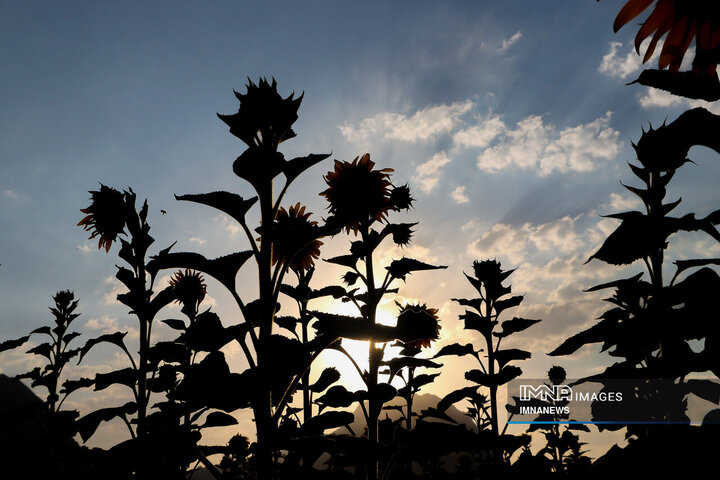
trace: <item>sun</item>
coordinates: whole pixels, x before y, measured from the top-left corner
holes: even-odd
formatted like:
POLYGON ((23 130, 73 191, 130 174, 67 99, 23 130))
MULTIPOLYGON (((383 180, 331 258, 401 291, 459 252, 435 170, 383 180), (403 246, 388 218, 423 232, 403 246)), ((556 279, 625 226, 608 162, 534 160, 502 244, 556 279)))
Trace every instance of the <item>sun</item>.
MULTIPOLYGON (((353 359, 355 364, 342 353, 331 349, 324 351, 318 359, 319 368, 315 369, 318 373, 327 367, 336 367, 341 375, 340 383, 351 391, 363 390, 367 388, 358 370, 365 372, 368 368, 369 342, 346 339, 342 339, 342 346, 353 359)), ((328 303, 327 310, 321 310, 341 315, 358 316, 357 308, 351 303, 328 303)), ((377 311, 377 323, 385 325, 394 326, 397 321, 396 315, 391 311, 380 306, 377 311)), ((402 349, 386 344, 384 360, 388 360, 397 356, 402 349)), ((396 381, 392 381, 395 386, 396 381)))

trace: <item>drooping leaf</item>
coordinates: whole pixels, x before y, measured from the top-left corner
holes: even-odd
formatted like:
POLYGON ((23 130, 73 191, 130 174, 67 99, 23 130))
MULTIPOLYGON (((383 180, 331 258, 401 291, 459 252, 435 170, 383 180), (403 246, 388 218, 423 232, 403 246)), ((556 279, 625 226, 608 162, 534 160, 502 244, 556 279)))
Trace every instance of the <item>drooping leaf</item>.
POLYGON ((210 311, 206 311, 199 314, 191 325, 186 330, 182 337, 186 344, 193 350, 210 352, 218 350, 231 341, 232 338, 223 326, 221 321, 217 314, 210 311))
POLYGON ((457 389, 444 396, 440 401, 437 406, 437 410, 441 412, 445 411, 452 405, 464 399, 469 398, 474 398, 477 393, 478 386, 471 386, 457 389))
POLYGON ((486 337, 488 337, 497 323, 497 320, 492 320, 484 315, 480 315, 474 312, 466 310, 463 314, 458 317, 463 320, 464 320, 465 328, 478 331, 486 337))
POLYGON ((407 368, 439 368, 443 366, 428 359, 416 358, 414 357, 403 356, 399 357, 395 357, 381 364, 389 366, 389 374, 391 378, 395 376, 400 369, 407 368))
POLYGON ((397 389, 391 385, 387 383, 380 383, 376 385, 375 396, 377 400, 380 404, 387 403, 393 399, 397 394, 397 389))
POLYGON ((231 415, 220 411, 214 411, 209 413, 204 423, 200 428, 219 427, 234 425, 238 424, 237 419, 231 415))
POLYGON ((352 255, 343 255, 339 256, 333 257, 329 259, 324 259, 324 261, 330 263, 348 267, 354 269, 357 263, 358 258, 352 255))
POLYGON ((413 377, 411 381, 408 383, 408 387, 415 391, 419 390, 423 386, 433 382, 436 377, 440 375, 440 373, 436 373, 434 374, 421 374, 413 377))
POLYGON ((351 424, 354 420, 354 416, 351 412, 337 411, 327 411, 311 418, 302 425, 301 430, 305 435, 322 435, 325 430, 342 427, 351 424))
POLYGON ((608 288, 614 288, 626 285, 627 284, 637 283, 643 275, 642 272, 630 278, 617 280, 597 285, 584 291, 591 292, 600 290, 608 288))
POLYGON ((97 373, 94 380, 94 390, 97 391, 103 390, 111 385, 116 384, 124 385, 134 390, 134 388, 138 379, 138 372, 130 367, 107 373, 97 373))
POLYGON ((93 435, 100 423, 104 421, 106 422, 120 416, 130 415, 138 411, 135 402, 129 402, 120 407, 116 407, 104 408, 90 413, 77 420, 77 426, 78 432, 85 443, 93 435))
POLYGON ((166 269, 187 268, 202 272, 214 278, 224 285, 229 291, 235 291, 235 285, 237 273, 247 260, 253 256, 252 251, 243 251, 212 259, 208 259, 201 255, 196 253, 186 252, 170 253, 163 251, 152 259, 147 265, 147 269, 154 277, 158 271, 166 269))
POLYGON ((494 357, 498 364, 500 368, 502 368, 511 361, 521 360, 525 360, 531 358, 531 353, 523 350, 513 348, 511 349, 498 350, 494 352, 494 357))
POLYGON ((340 379, 340 372, 334 367, 329 367, 324 369, 320 376, 314 383, 309 386, 309 390, 315 393, 319 393, 325 390, 332 384, 336 382, 340 379))
POLYGON ((506 366, 497 373, 491 375, 480 370, 471 370, 465 373, 465 377, 466 379, 487 387, 497 387, 505 384, 521 375, 522 371, 519 367, 513 366, 506 366))
POLYGON ((443 356, 449 356, 447 355, 458 356, 471 355, 477 358, 477 354, 472 343, 470 343, 463 345, 456 343, 442 347, 433 358, 437 358, 443 356))
POLYGON ((326 286, 320 289, 311 291, 310 295, 308 297, 309 300, 320 298, 328 296, 331 296, 335 299, 339 299, 347 295, 347 291, 343 287, 339 286, 326 286))
POLYGON ((355 394, 350 392, 342 385, 336 385, 329 388, 326 393, 315 400, 319 404, 325 407, 338 408, 342 408, 350 406, 357 398, 355 394))
POLYGON ((514 296, 507 299, 499 300, 495 301, 494 308, 496 315, 498 315, 503 311, 509 308, 517 306, 521 303, 524 297, 520 295, 514 296))
POLYGON ((307 169, 328 158, 331 154, 310 154, 306 156, 294 158, 286 162, 283 168, 283 172, 285 175, 288 183, 290 183, 307 169))
POLYGON ((311 312, 318 320, 313 326, 319 331, 328 335, 350 339, 366 341, 370 340, 378 342, 386 342, 394 340, 398 338, 399 330, 394 327, 370 323, 361 317, 354 317, 332 314, 321 312, 311 312))
POLYGON ((422 419, 430 418, 434 418, 449 422, 450 423, 456 424, 457 422, 445 413, 444 414, 444 410, 440 410, 439 408, 430 407, 427 409, 422 410, 420 415, 422 419))
POLYGON ((441 269, 446 269, 448 266, 435 266, 410 258, 404 257, 398 260, 393 260, 390 265, 386 268, 389 272, 392 278, 405 280, 407 275, 412 272, 417 271, 441 269))
POLYGON ((52 346, 48 343, 42 343, 28 350, 27 349, 27 353, 39 355, 46 357, 50 361, 53 359, 51 354, 52 350, 52 346))
POLYGON ((185 344, 175 341, 168 341, 164 342, 158 342, 150 347, 147 352, 148 362, 152 365, 157 365, 161 362, 172 363, 182 363, 188 355, 187 348, 185 344))
POLYGON ((81 378, 76 380, 67 380, 63 383, 63 387, 60 391, 60 393, 69 394, 81 388, 87 388, 93 385, 95 381, 94 379, 86 378, 81 378))
POLYGON ((178 319, 165 319, 167 320, 162 320, 162 323, 164 323, 174 330, 182 331, 186 329, 186 325, 184 320, 178 319))
POLYGON ((298 319, 292 316, 274 316, 274 321, 278 326, 287 330, 297 335, 296 330, 298 319))
POLYGON ((245 224, 245 216, 248 211, 257 201, 259 197, 254 197, 246 199, 234 193, 223 191, 217 191, 204 194, 197 194, 175 195, 176 200, 180 201, 185 200, 210 206, 219 210, 227 214, 241 224, 245 224))
POLYGON ((50 335, 51 331, 50 327, 48 326, 43 326, 38 328, 37 328, 31 332, 30 331, 30 335, 35 334, 45 334, 50 335))
POLYGON ((606 341, 608 337, 608 333, 617 325, 617 318, 610 317, 603 320, 588 329, 574 335, 566 340, 548 355, 553 356, 562 356, 572 354, 584 345, 594 343, 606 341))
POLYGON ((128 351, 124 343, 124 338, 127 334, 127 332, 117 332, 109 334, 104 334, 96 338, 90 339, 86 343, 82 348, 79 356, 78 365, 91 348, 100 343, 110 343, 115 345, 121 348, 126 351, 128 351))
POLYGON ((513 319, 505 321, 501 323, 502 332, 495 332, 492 334, 499 338, 503 338, 508 336, 514 333, 520 332, 541 321, 542 320, 536 320, 514 317, 513 319))

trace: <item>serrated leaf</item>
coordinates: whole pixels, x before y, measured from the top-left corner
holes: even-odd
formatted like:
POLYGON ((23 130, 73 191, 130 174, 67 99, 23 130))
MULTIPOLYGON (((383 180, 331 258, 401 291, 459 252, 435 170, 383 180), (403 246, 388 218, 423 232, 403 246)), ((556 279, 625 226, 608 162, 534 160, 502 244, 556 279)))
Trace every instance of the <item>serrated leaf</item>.
POLYGON ((452 356, 458 356, 471 355, 477 358, 477 354, 474 349, 474 346, 470 343, 463 345, 458 343, 454 343, 443 347, 437 352, 433 358, 438 358, 438 357, 451 355, 452 356))
POLYGON ((505 321, 501 323, 502 332, 494 332, 493 334, 499 338, 503 338, 515 333, 520 332, 541 321, 542 320, 536 320, 514 317, 513 319, 505 321))
POLYGON ((524 360, 531 358, 531 353, 523 350, 512 348, 514 349, 509 349, 499 350, 494 352, 494 357, 498 364, 500 368, 502 368, 511 361, 524 360))
POLYGON ((163 251, 152 259, 147 265, 147 269, 154 277, 158 271, 166 269, 185 268, 202 272, 214 278, 224 285, 229 291, 235 291, 236 278, 239 271, 246 261, 253 256, 252 251, 243 251, 212 259, 208 259, 201 254, 188 252, 170 253, 163 251))
POLYGON ((189 201, 210 206, 227 214, 241 224, 245 223, 245 215, 258 199, 258 197, 254 197, 246 199, 234 193, 223 191, 217 191, 203 194, 197 194, 175 195, 176 200, 181 201, 189 201))
POLYGON ((28 341, 31 335, 26 335, 28 336, 21 337, 17 339, 10 340, 0 343, 0 353, 17 347, 22 345, 28 341))
POLYGON ((480 370, 471 370, 465 373, 465 377, 466 379, 487 387, 497 387, 505 384, 521 375, 522 371, 519 367, 513 366, 506 366, 497 373, 493 375, 491 375, 480 370))
POLYGON ((448 266, 435 266, 410 258, 404 257, 398 260, 393 260, 390 265, 386 267, 392 278, 405 280, 407 275, 412 272, 418 271, 442 269, 446 269, 448 266))

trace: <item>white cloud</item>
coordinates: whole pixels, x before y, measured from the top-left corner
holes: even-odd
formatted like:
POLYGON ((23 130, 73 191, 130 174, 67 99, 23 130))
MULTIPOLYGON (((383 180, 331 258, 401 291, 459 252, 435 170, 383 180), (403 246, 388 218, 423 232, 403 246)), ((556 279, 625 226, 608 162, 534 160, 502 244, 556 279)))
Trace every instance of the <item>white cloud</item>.
POLYGON ((473 101, 467 100, 447 105, 440 105, 429 107, 419 110, 409 117, 401 114, 385 112, 363 120, 357 124, 344 124, 339 127, 344 138, 349 141, 356 141, 365 139, 376 134, 383 134, 385 138, 413 142, 427 140, 440 134, 450 132, 457 124, 460 116, 468 112, 473 106, 473 101))
POLYGON ((615 193, 610 193, 610 201, 608 206, 612 208, 614 212, 631 210, 632 209, 639 209, 642 205, 640 199, 634 196, 626 196, 615 193))
POLYGON ((619 147, 618 139, 619 133, 608 126, 612 114, 609 112, 605 115, 587 124, 567 128, 557 133, 555 126, 543 122, 542 117, 534 115, 519 121, 515 129, 506 131, 493 146, 484 150, 478 157, 477 164, 481 170, 493 173, 511 167, 517 167, 523 169, 537 169, 542 177, 556 170, 561 172, 576 171, 590 171, 594 169, 596 160, 611 159, 617 154, 619 147))
POLYGON ((91 318, 86 322, 85 327, 92 330, 99 331, 106 333, 108 333, 105 331, 117 329, 117 319, 104 315, 105 316, 91 318))
POLYGON ((649 88, 646 94, 640 97, 639 101, 641 106, 646 109, 658 108, 679 107, 686 109, 696 108, 700 107, 705 108, 711 112, 716 114, 720 114, 720 105, 717 105, 716 102, 709 102, 702 100, 692 100, 682 97, 676 96, 668 92, 653 88, 649 88))
POLYGON ((587 244, 575 231, 575 224, 579 217, 572 218, 567 216, 545 224, 535 225, 528 223, 518 226, 514 226, 500 223, 496 224, 468 246, 468 254, 475 258, 498 258, 507 260, 511 263, 516 265, 524 261, 529 254, 539 252, 548 254, 554 252, 563 252, 567 254, 581 250, 587 244))
POLYGON ((413 181, 417 183, 418 187, 423 193, 428 194, 433 190, 438 183, 442 168, 451 161, 451 160, 443 150, 433 155, 431 159, 423 163, 417 167, 415 175, 413 177, 413 181))
POLYGON ((3 194, 8 197, 15 200, 19 199, 19 194, 12 190, 8 189, 7 189, 5 190, 4 190, 3 194))
POLYGON ((218 215, 214 217, 214 221, 220 222, 229 235, 233 238, 237 236, 237 234, 241 231, 241 227, 235 220, 228 217, 224 215, 218 215))
POLYGON ((463 204, 469 202, 469 197, 465 194, 466 186, 458 186, 450 195, 457 204, 463 204))
POLYGON ((127 291, 126 287, 118 280, 114 276, 110 276, 105 278, 103 283, 110 286, 110 291, 103 294, 102 299, 103 304, 108 305, 120 305, 120 303, 117 299, 117 295, 123 293, 127 291))
POLYGON ((455 144, 460 147, 471 147, 484 148, 488 146, 495 138, 506 130, 506 126, 499 115, 490 115, 482 120, 480 124, 459 131, 454 134, 453 139, 455 144))
POLYGON ((523 36, 521 31, 517 31, 516 33, 512 35, 509 39, 505 40, 503 40, 502 45, 499 50, 503 52, 507 50, 512 46, 518 42, 523 36))
POLYGON ((200 245, 205 244, 206 242, 206 240, 198 237, 190 237, 189 240, 192 243, 196 243, 200 245))
POLYGON ((84 253, 88 253, 91 251, 90 247, 86 244, 82 244, 84 245, 78 245, 77 248, 80 251, 84 253))
POLYGON ((624 45, 620 42, 611 42, 609 52, 603 58, 601 63, 598 67, 599 72, 610 76, 624 79, 637 72, 642 68, 641 57, 631 48, 625 55, 619 54, 620 48, 624 45))

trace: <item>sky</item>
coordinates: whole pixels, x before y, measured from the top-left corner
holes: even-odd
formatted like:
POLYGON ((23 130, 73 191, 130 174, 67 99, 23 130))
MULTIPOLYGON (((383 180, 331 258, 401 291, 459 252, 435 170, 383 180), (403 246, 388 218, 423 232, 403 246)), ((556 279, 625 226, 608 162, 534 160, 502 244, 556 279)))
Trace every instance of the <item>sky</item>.
MULTIPOLYGON (((639 207, 620 182, 634 182, 626 163, 634 158, 631 145, 647 127, 671 120, 689 107, 704 106, 718 113, 717 106, 684 100, 631 83, 643 68, 632 47, 634 23, 613 35, 612 22, 623 2, 617 0, 495 1, 407 1, 209 2, 0 2, 0 341, 18 337, 52 320, 47 309, 55 292, 70 288, 80 300, 78 326, 89 335, 125 330, 137 333, 132 317, 113 297, 122 290, 114 276, 117 250, 99 251, 77 224, 98 182, 121 189, 130 187, 149 202, 155 252, 177 241, 175 251, 196 251, 210 257, 246 249, 241 232, 228 219, 203 206, 174 201, 173 194, 228 190, 250 197, 251 187, 231 174, 231 164, 245 147, 215 115, 234 113, 238 106, 232 90, 243 92, 248 78, 275 77, 281 95, 305 93, 293 139, 281 145, 286 158, 311 153, 331 153, 331 159, 350 160, 369 151, 377 166, 394 168, 393 183, 411 185, 416 201, 413 210, 393 220, 419 223, 411 246, 403 250, 387 246, 379 253, 385 262, 403 255, 449 267, 445 271, 419 272, 400 285, 399 300, 425 303, 440 310, 443 337, 434 347, 472 340, 456 317, 463 311, 449 299, 473 295, 464 275, 475 260, 498 259, 505 268, 518 268, 508 281, 526 300, 511 314, 544 320, 509 343, 532 351, 533 357, 521 365, 528 378, 543 378, 551 365, 562 364, 572 379, 598 372, 612 360, 587 346, 570 358, 552 358, 545 355, 570 335, 590 325, 604 309, 602 295, 582 292, 595 284, 643 271, 639 264, 620 270, 588 259, 617 224, 601 215, 639 207)), ((715 211, 720 162, 706 150, 694 148, 690 156, 697 164, 682 168, 670 188, 668 199, 684 198, 677 213, 715 211)), ((330 159, 308 171, 290 190, 287 203, 304 202, 317 220, 327 214, 322 176, 333 166, 330 159)), ((700 235, 673 239, 672 258, 718 256, 720 248, 700 235)), ((121 356, 102 350, 71 370, 74 377, 125 365, 121 356)), ((238 322, 230 297, 210 281, 206 304, 219 312, 226 326, 238 322)), ((110 389, 68 401, 84 413, 123 395, 110 389)), ((21 351, 0 355, 0 371, 11 375, 33 366, 21 351)), ((100 428, 96 444, 109 446, 123 435, 121 424, 100 428)), ((345 252, 351 238, 340 236, 325 242, 324 259, 345 252)), ((319 283, 338 283, 342 271, 321 263, 316 278, 319 283)), ((445 373, 433 387, 439 396, 457 386, 457 378, 445 373)), ((226 356, 237 369, 243 368, 239 348, 227 347, 226 356)), ((240 290, 254 296, 251 275, 240 275, 240 290)), ((397 308, 390 301, 382 314, 390 321, 397 308)), ((317 307, 337 312, 341 307, 327 303, 317 307)), ((157 329, 158 339, 171 338, 171 332, 157 329)), ((595 435, 599 445, 615 440, 595 435)))

